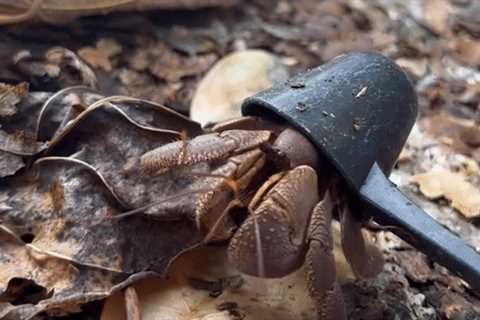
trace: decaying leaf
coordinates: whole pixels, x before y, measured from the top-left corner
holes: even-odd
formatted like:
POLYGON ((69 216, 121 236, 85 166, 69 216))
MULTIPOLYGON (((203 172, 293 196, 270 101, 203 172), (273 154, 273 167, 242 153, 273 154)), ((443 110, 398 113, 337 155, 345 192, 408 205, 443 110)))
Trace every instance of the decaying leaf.
POLYGON ((95 48, 91 47, 84 47, 78 50, 78 55, 88 63, 94 67, 102 68, 103 70, 108 72, 112 70, 112 66, 110 58, 120 53, 122 49, 120 45, 113 39, 104 38, 98 41, 95 48))
POLYGON ((230 119, 241 116, 240 107, 240 103, 247 97, 270 87, 276 82, 285 81, 288 76, 288 71, 278 58, 264 51, 258 50, 247 50, 233 53, 228 55, 218 62, 212 68, 199 83, 191 105, 191 116, 193 120, 197 121, 203 125, 230 119))
POLYGON ((450 47, 454 50, 456 58, 460 61, 468 65, 473 66, 480 66, 480 43, 477 39, 473 39, 469 37, 465 36, 463 37, 457 37, 451 40, 450 47))
POLYGON ((88 87, 95 88, 97 84, 96 76, 90 67, 71 50, 61 47, 52 47, 41 54, 35 53, 25 50, 18 51, 13 58, 13 67, 21 73, 29 81, 31 85, 37 85, 40 83, 44 86, 50 86, 57 91, 59 88, 82 84, 88 87))
POLYGON ((0 178, 12 175, 24 167, 24 160, 28 159, 37 154, 46 148, 45 143, 38 141, 34 138, 34 121, 28 116, 38 114, 40 107, 40 103, 45 100, 45 95, 31 94, 22 91, 26 88, 22 85, 15 87, 9 87, 9 91, 13 96, 8 93, 5 101, 7 104, 14 103, 11 107, 5 106, 6 113, 4 117, 0 116, 0 178), (21 102, 19 97, 20 92, 23 96, 21 102))
MULTIPOLYGON (((28 144, 35 146, 37 144, 28 142, 24 138, 14 134, 9 135, 8 133, 0 129, 0 178, 7 176, 12 175, 24 166, 24 163, 22 159, 15 151, 19 153, 26 151, 25 145, 28 144)), ((23 98, 28 94, 28 83, 21 83, 15 86, 0 83, 0 128, 2 127, 2 123, 9 121, 18 113, 18 105, 23 98)))
POLYGON ((14 115, 16 112, 16 106, 21 100, 28 92, 28 83, 21 83, 15 86, 13 86, 6 84, 0 83, 0 117, 6 117, 14 115))
MULTIPOLYGON (((46 153, 22 174, 18 174, 0 186, 0 238, 0 270, 0 319, 30 319, 39 313, 60 314, 78 311, 78 306, 88 301, 104 298, 128 284, 130 279, 153 273, 162 275, 173 258, 181 252, 199 244, 203 238, 194 221, 194 198, 181 196, 162 202, 158 201, 171 195, 188 194, 194 187, 192 177, 182 175, 174 170, 171 174, 148 177, 139 170, 137 161, 140 155, 158 146, 178 138, 180 129, 192 137, 202 132, 199 125, 168 109, 145 101, 124 97, 100 98, 86 90, 86 94, 92 102, 89 107, 78 109, 78 104, 60 108, 52 98, 43 104, 42 112, 32 113, 34 128, 46 126, 41 132, 49 141, 46 153), (144 206, 155 202, 159 204, 144 210, 151 218, 141 214, 119 220, 111 218, 123 211, 144 206), (17 288, 27 285, 36 286, 43 294, 32 297, 34 305, 20 299, 22 291, 17 288)), ((196 169, 199 173, 210 168, 201 163, 196 169)))
POLYGON ((480 129, 478 125, 474 120, 468 119, 463 119, 452 116, 445 112, 441 112, 424 119, 422 119, 422 125, 425 130, 434 137, 443 143, 449 146, 453 149, 464 154, 470 154, 474 148, 480 147, 480 129))
POLYGON ((131 68, 137 71, 143 71, 148 70, 157 78, 171 82, 175 82, 184 77, 196 75, 205 71, 211 66, 216 59, 216 55, 212 53, 203 55, 188 57, 179 54, 171 49, 165 44, 161 42, 153 46, 147 50, 138 51, 129 61, 131 68))
POLYGON ((77 71, 80 75, 82 80, 82 84, 94 88, 96 87, 97 81, 95 74, 86 63, 79 58, 75 53, 65 48, 59 47, 55 47, 48 50, 45 55, 46 59, 49 63, 53 63, 57 65, 61 68, 66 65, 72 68, 77 71))
POLYGON ((419 12, 418 20, 422 22, 430 28, 435 32, 439 34, 445 33, 448 29, 448 25, 447 20, 452 11, 452 7, 449 0, 423 0, 420 5, 422 11, 412 10, 412 12, 419 12))
POLYGON ((12 175, 18 171, 20 169, 24 167, 24 163, 20 157, 10 153, 2 151, 0 151, 0 177, 4 177, 12 175))
POLYGON ((480 216, 480 190, 466 180, 465 176, 461 174, 444 170, 437 170, 415 175, 411 178, 413 182, 418 184, 422 193, 430 199, 435 199, 443 197, 451 201, 451 205, 467 218, 475 218, 480 216))
MULTIPOLYGON (((166 319, 213 319, 218 320, 249 319, 282 320, 297 319, 315 319, 316 315, 314 304, 308 294, 305 270, 302 268, 292 274, 280 279, 262 279, 241 275, 227 259, 225 247, 201 247, 186 253, 175 260, 170 269, 167 279, 150 279, 142 281, 134 285, 138 294, 142 312, 143 320, 166 319)), ((100 320, 126 320, 121 294, 115 294, 107 300, 100 320)), ((344 258, 340 250, 337 246, 336 254, 337 266, 340 266, 339 278, 341 283, 353 279, 350 269, 342 269, 344 258)), ((340 239, 337 228, 337 239, 340 239)))
POLYGON ((395 60, 396 64, 403 68, 403 69, 411 75, 416 79, 420 79, 424 77, 428 70, 428 61, 425 59, 416 59, 400 58, 395 60))
POLYGON ((173 9, 206 7, 217 6, 230 6, 235 4, 239 0, 183 0, 181 1, 171 0, 104 0, 100 1, 94 0, 70 1, 56 0, 25 0, 14 2, 4 0, 0 2, 0 25, 17 23, 36 18, 52 23, 63 23, 68 22, 79 16, 97 14, 103 14, 113 11, 136 10, 159 9, 173 9))

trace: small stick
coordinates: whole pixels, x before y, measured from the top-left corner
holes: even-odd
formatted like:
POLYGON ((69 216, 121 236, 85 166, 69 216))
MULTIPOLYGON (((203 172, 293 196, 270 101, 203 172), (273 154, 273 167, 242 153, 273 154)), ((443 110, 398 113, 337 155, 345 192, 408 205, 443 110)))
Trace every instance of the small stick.
POLYGON ((138 295, 134 287, 130 286, 125 289, 124 294, 125 305, 126 313, 127 320, 142 320, 141 316, 140 303, 138 295))

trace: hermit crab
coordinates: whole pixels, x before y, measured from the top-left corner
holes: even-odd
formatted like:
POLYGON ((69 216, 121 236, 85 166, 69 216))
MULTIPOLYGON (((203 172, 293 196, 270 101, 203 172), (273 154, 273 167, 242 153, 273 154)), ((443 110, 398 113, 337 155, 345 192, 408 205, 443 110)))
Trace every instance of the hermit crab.
POLYGON ((214 126, 209 133, 187 140, 181 140, 167 144, 144 154, 140 160, 141 170, 150 175, 163 174, 171 170, 183 170, 185 174, 204 176, 193 189, 211 188, 196 195, 196 224, 206 235, 206 242, 218 240, 229 240, 228 255, 231 262, 242 272, 254 276, 272 278, 285 276, 306 264, 310 294, 316 303, 319 319, 346 319, 342 295, 336 279, 332 237, 330 229, 333 214, 337 214, 341 222, 343 236, 342 241, 345 254, 356 276, 364 278, 374 276, 383 269, 382 254, 378 249, 364 240, 361 230, 362 224, 352 213, 346 197, 342 192, 342 184, 306 137, 281 123, 254 117, 247 117, 214 126), (201 161, 209 164, 212 174, 192 173, 189 168, 201 161))
MULTIPOLYGON (((169 174, 198 177, 191 187, 194 193, 195 223, 205 236, 205 243, 216 241, 228 241, 228 259, 243 273, 254 276, 268 278, 283 277, 305 265, 310 294, 316 304, 319 319, 346 319, 346 314, 342 294, 336 278, 331 229, 332 217, 338 218, 341 225, 343 251, 355 275, 359 278, 373 277, 383 269, 382 252, 363 238, 362 227, 369 217, 355 212, 357 205, 350 197, 349 187, 329 162, 306 136, 280 117, 263 108, 261 116, 249 116, 210 126, 205 133, 189 139, 185 136, 147 152, 135 161, 145 177, 169 174)), ((289 101, 289 108, 304 115, 309 113, 309 104, 300 104, 306 107, 299 109, 289 101)), ((306 86, 300 78, 287 85, 294 90, 306 86)), ((361 86, 349 99, 360 99, 367 89, 361 86)), ((354 136, 362 124, 360 120, 348 127, 354 136)), ((311 115, 323 119, 336 118, 333 113, 323 113, 311 115)), ((161 211, 168 207, 168 203, 164 203, 155 211, 161 211)), ((356 64, 349 57, 342 64, 356 64)), ((246 109, 256 104, 246 101, 246 109)))
POLYGON ((36 120, 21 113, 18 122, 28 119, 35 142, 33 152, 11 143, 2 147, 11 153, 30 156, 33 165, 11 178, 0 190, 3 235, 2 252, 15 258, 0 261, 9 270, 4 279, 4 292, 15 292, 13 278, 31 279, 33 269, 53 273, 60 283, 46 283, 42 273, 34 274, 33 280, 54 294, 35 306, 6 304, 12 319, 26 319, 40 312, 56 309, 62 302, 68 306, 85 303, 85 296, 76 296, 78 291, 86 292, 87 297, 103 298, 143 277, 163 276, 178 256, 200 245, 220 242, 227 245, 229 259, 239 271, 256 277, 280 278, 304 266, 311 297, 315 303, 319 319, 346 319, 347 315, 340 287, 336 282, 330 226, 332 219, 340 220, 343 251, 354 273, 359 278, 373 277, 383 269, 382 253, 364 238, 361 228, 373 219, 429 254, 436 261, 448 267, 478 288, 480 256, 464 242, 451 234, 402 195, 386 178, 392 169, 416 116, 415 93, 405 74, 384 56, 370 53, 357 53, 344 56, 246 100, 241 108, 245 117, 212 125, 206 128, 171 110, 151 102, 127 97, 103 97, 89 89, 83 95, 85 102, 64 110, 55 100, 79 88, 67 88, 50 97, 36 113, 27 108, 25 112, 37 116, 36 120), (24 269, 13 267, 19 261, 25 261, 24 269), (71 272, 66 274, 56 272, 60 267, 71 272), (55 267, 44 267, 45 258, 55 267), (33 259, 16 259, 19 254, 33 259))

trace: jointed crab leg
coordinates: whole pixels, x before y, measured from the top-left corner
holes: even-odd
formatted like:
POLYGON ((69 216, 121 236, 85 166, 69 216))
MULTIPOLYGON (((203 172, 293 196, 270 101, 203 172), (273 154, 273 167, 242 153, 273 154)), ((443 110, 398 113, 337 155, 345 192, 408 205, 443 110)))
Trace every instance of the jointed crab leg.
POLYGON ((384 263, 383 255, 379 249, 365 240, 362 233, 362 222, 357 219, 351 212, 348 205, 344 205, 340 213, 341 224, 342 246, 345 256, 351 267, 353 272, 357 278, 372 278, 382 271, 384 263))
POLYGON ((308 237, 309 242, 305 262, 310 295, 314 299, 320 320, 341 320, 346 319, 346 315, 345 310, 342 293, 339 285, 336 280, 336 273, 335 262, 333 252, 333 243, 331 231, 331 225, 333 205, 328 191, 323 200, 316 205, 312 213, 308 237))
POLYGON ((226 159, 234 153, 239 153, 256 147, 269 141, 272 133, 269 131, 228 130, 221 133, 216 133, 201 135, 187 142, 181 140, 164 145, 146 153, 140 158, 141 167, 144 172, 149 173, 162 172, 177 167, 193 165, 200 162, 226 159))

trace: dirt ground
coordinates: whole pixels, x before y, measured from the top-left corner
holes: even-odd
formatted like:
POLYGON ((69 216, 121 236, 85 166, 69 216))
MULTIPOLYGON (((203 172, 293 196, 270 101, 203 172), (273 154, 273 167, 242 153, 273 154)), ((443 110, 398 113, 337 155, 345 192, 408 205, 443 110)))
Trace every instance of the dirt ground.
MULTIPOLYGON (((0 236, 0 319, 115 319, 108 309, 124 308, 119 292, 138 280, 165 273, 169 263, 178 253, 194 246, 199 241, 189 228, 178 221, 167 227, 141 219, 113 230, 102 225, 91 239, 83 233, 88 220, 80 217, 94 211, 99 215, 122 211, 120 203, 126 199, 127 207, 138 207, 170 188, 181 193, 183 186, 157 180, 139 188, 141 182, 122 173, 127 182, 120 180, 116 165, 125 159, 112 147, 120 145, 131 158, 152 148, 158 143, 158 137, 127 126, 123 114, 107 119, 105 114, 90 116, 81 129, 68 128, 69 122, 102 96, 129 96, 168 106, 187 116, 199 83, 213 66, 229 53, 249 49, 260 49, 272 54, 290 75, 320 65, 338 55, 352 51, 378 51, 391 58, 409 74, 418 94, 419 118, 390 178, 400 189, 448 229, 480 251, 480 3, 474 0, 347 0, 241 1, 231 7, 139 12, 132 11, 82 17, 62 24, 31 22, 0 27, 0 236), (87 170, 51 160, 32 167, 32 163, 46 150, 59 157, 72 155, 97 169, 97 179, 79 171, 87 170), (65 93, 42 115, 39 108, 61 89, 80 85, 69 94, 65 93), (116 233, 136 235, 118 245, 109 246, 116 233), (109 183, 99 183, 99 172, 109 183), (164 189, 155 188, 154 183, 163 183, 164 189), (148 189, 148 196, 134 197, 148 189), (106 243, 98 254, 98 243, 106 243), (107 188, 110 182, 118 194, 107 188), (172 235, 174 227, 181 231, 172 235)), ((349 319, 480 319, 480 293, 386 230, 371 230, 386 259, 384 270, 376 279, 342 281, 349 319)), ((197 124, 162 110, 162 118, 128 105, 123 111, 140 126, 183 128, 193 137, 202 130, 197 124)), ((219 311, 218 319, 254 318, 255 314, 239 305, 225 311, 217 308, 228 300, 209 300, 219 311)), ((137 102, 148 110, 158 108, 146 102, 137 102)), ((181 319, 208 319, 204 316, 189 316, 181 319)), ((303 319, 315 318, 306 310, 303 319)), ((173 137, 160 137, 164 144, 173 137)))

